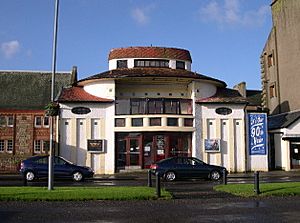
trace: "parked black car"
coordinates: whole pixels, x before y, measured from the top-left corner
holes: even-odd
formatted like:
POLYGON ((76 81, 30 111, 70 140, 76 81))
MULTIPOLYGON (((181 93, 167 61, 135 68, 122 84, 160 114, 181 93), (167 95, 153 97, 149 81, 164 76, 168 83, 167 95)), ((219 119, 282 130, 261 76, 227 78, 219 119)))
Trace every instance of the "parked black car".
POLYGON ((177 179, 188 178, 192 179, 195 178, 205 178, 217 181, 222 177, 224 170, 227 175, 227 171, 225 167, 218 166, 206 164, 206 163, 196 158, 192 157, 172 157, 165 159, 161 160, 156 163, 151 165, 150 168, 152 173, 155 174, 158 172, 160 176, 164 178, 167 181, 173 181, 177 179))
MULTIPOLYGON (((53 161, 54 159, 53 166, 54 178, 71 178, 75 181, 81 181, 86 178, 93 177, 94 173, 92 169, 88 167, 80 166, 74 164, 67 160, 62 157, 54 156, 53 161)), ((22 161, 20 165, 20 172, 24 178, 25 177, 27 181, 32 181, 39 178, 48 177, 48 162, 49 156, 34 156, 22 161)))

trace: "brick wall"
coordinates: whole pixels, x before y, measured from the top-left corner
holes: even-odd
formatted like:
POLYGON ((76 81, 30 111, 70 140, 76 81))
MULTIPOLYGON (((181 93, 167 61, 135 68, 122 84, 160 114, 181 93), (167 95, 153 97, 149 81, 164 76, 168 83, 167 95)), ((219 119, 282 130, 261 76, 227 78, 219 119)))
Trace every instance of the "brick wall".
POLYGON ((14 116, 14 127, 0 127, 0 140, 13 140, 14 145, 13 152, 9 153, 6 151, 0 153, 0 173, 14 173, 18 172, 18 168, 19 164, 22 160, 34 155, 39 155, 34 153, 34 140, 40 140, 49 141, 50 135, 49 127, 42 126, 38 127, 35 127, 35 116, 39 116, 44 117, 44 111, 25 111, 6 112, 0 111, 0 115, 6 116, 10 115, 14 116))

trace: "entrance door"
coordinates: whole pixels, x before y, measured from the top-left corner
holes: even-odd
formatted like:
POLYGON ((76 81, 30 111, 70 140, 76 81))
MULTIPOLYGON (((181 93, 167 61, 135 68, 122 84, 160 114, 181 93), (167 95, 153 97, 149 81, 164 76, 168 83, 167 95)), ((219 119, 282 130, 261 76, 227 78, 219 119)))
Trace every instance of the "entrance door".
POLYGON ((154 153, 154 161, 158 161, 162 159, 166 158, 166 154, 170 153, 169 152, 168 143, 168 136, 164 135, 156 135, 154 138, 154 148, 155 146, 154 153))
POLYGON ((126 166, 140 166, 142 162, 141 157, 141 147, 142 149, 141 142, 141 137, 129 137, 127 138, 126 155, 126 166))
POLYGON ((300 169, 300 142, 290 142, 290 150, 291 164, 291 168, 294 169, 300 169))

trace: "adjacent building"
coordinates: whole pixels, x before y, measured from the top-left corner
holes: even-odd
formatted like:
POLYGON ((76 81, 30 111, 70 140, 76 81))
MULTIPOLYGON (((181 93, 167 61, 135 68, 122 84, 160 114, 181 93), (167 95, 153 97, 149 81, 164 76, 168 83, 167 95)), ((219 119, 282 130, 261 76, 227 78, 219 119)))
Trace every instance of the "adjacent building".
MULTIPOLYGON (((49 117, 45 116, 45 106, 50 102, 51 72, 25 71, 0 71, 0 84, 1 88, 0 101, 0 172, 16 172, 18 163, 23 159, 29 156, 48 153, 49 145, 49 117)), ((55 91, 56 95, 64 86, 68 86, 75 82, 77 73, 76 68, 71 72, 59 72, 56 76, 56 87, 55 91)))
POLYGON ((300 0, 273 0, 271 6, 272 12, 273 26, 260 58, 261 64, 262 96, 262 105, 264 109, 269 111, 269 123, 270 159, 271 167, 287 170, 300 168, 300 134, 298 126, 300 124, 298 119, 300 106, 300 94, 298 88, 300 85, 300 80, 299 76, 300 70, 299 62, 300 58, 300 0))
POLYGON ((249 156, 247 137, 247 108, 257 111, 260 103, 256 103, 261 92, 248 90, 241 88, 245 93, 242 97, 238 90, 226 88, 226 82, 191 71, 192 59, 189 51, 184 49, 161 47, 129 47, 113 49, 109 54, 109 70, 83 79, 72 86, 64 88, 58 98, 60 106, 59 139, 59 154, 77 164, 90 166, 99 174, 111 174, 122 170, 141 169, 149 167, 151 163, 172 156, 195 156, 211 164, 222 165, 232 172, 243 172, 249 170, 268 170, 268 159, 267 154, 256 156, 249 156), (252 100, 248 100, 247 95, 251 95, 252 100))

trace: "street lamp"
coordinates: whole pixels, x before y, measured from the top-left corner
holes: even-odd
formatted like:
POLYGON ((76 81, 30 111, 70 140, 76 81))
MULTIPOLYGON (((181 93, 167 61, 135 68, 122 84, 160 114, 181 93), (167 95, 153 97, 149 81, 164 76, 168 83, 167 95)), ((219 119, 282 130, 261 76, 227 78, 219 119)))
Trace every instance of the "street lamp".
MULTIPOLYGON (((59 4, 59 0, 55 0, 55 9, 54 28, 53 45, 52 64, 52 71, 51 90, 51 101, 53 104, 54 100, 55 83, 56 63, 56 58, 57 38, 58 18, 59 4)), ((49 153, 48 172, 48 190, 53 190, 53 166, 54 146, 54 116, 50 116, 50 142, 49 153)))

